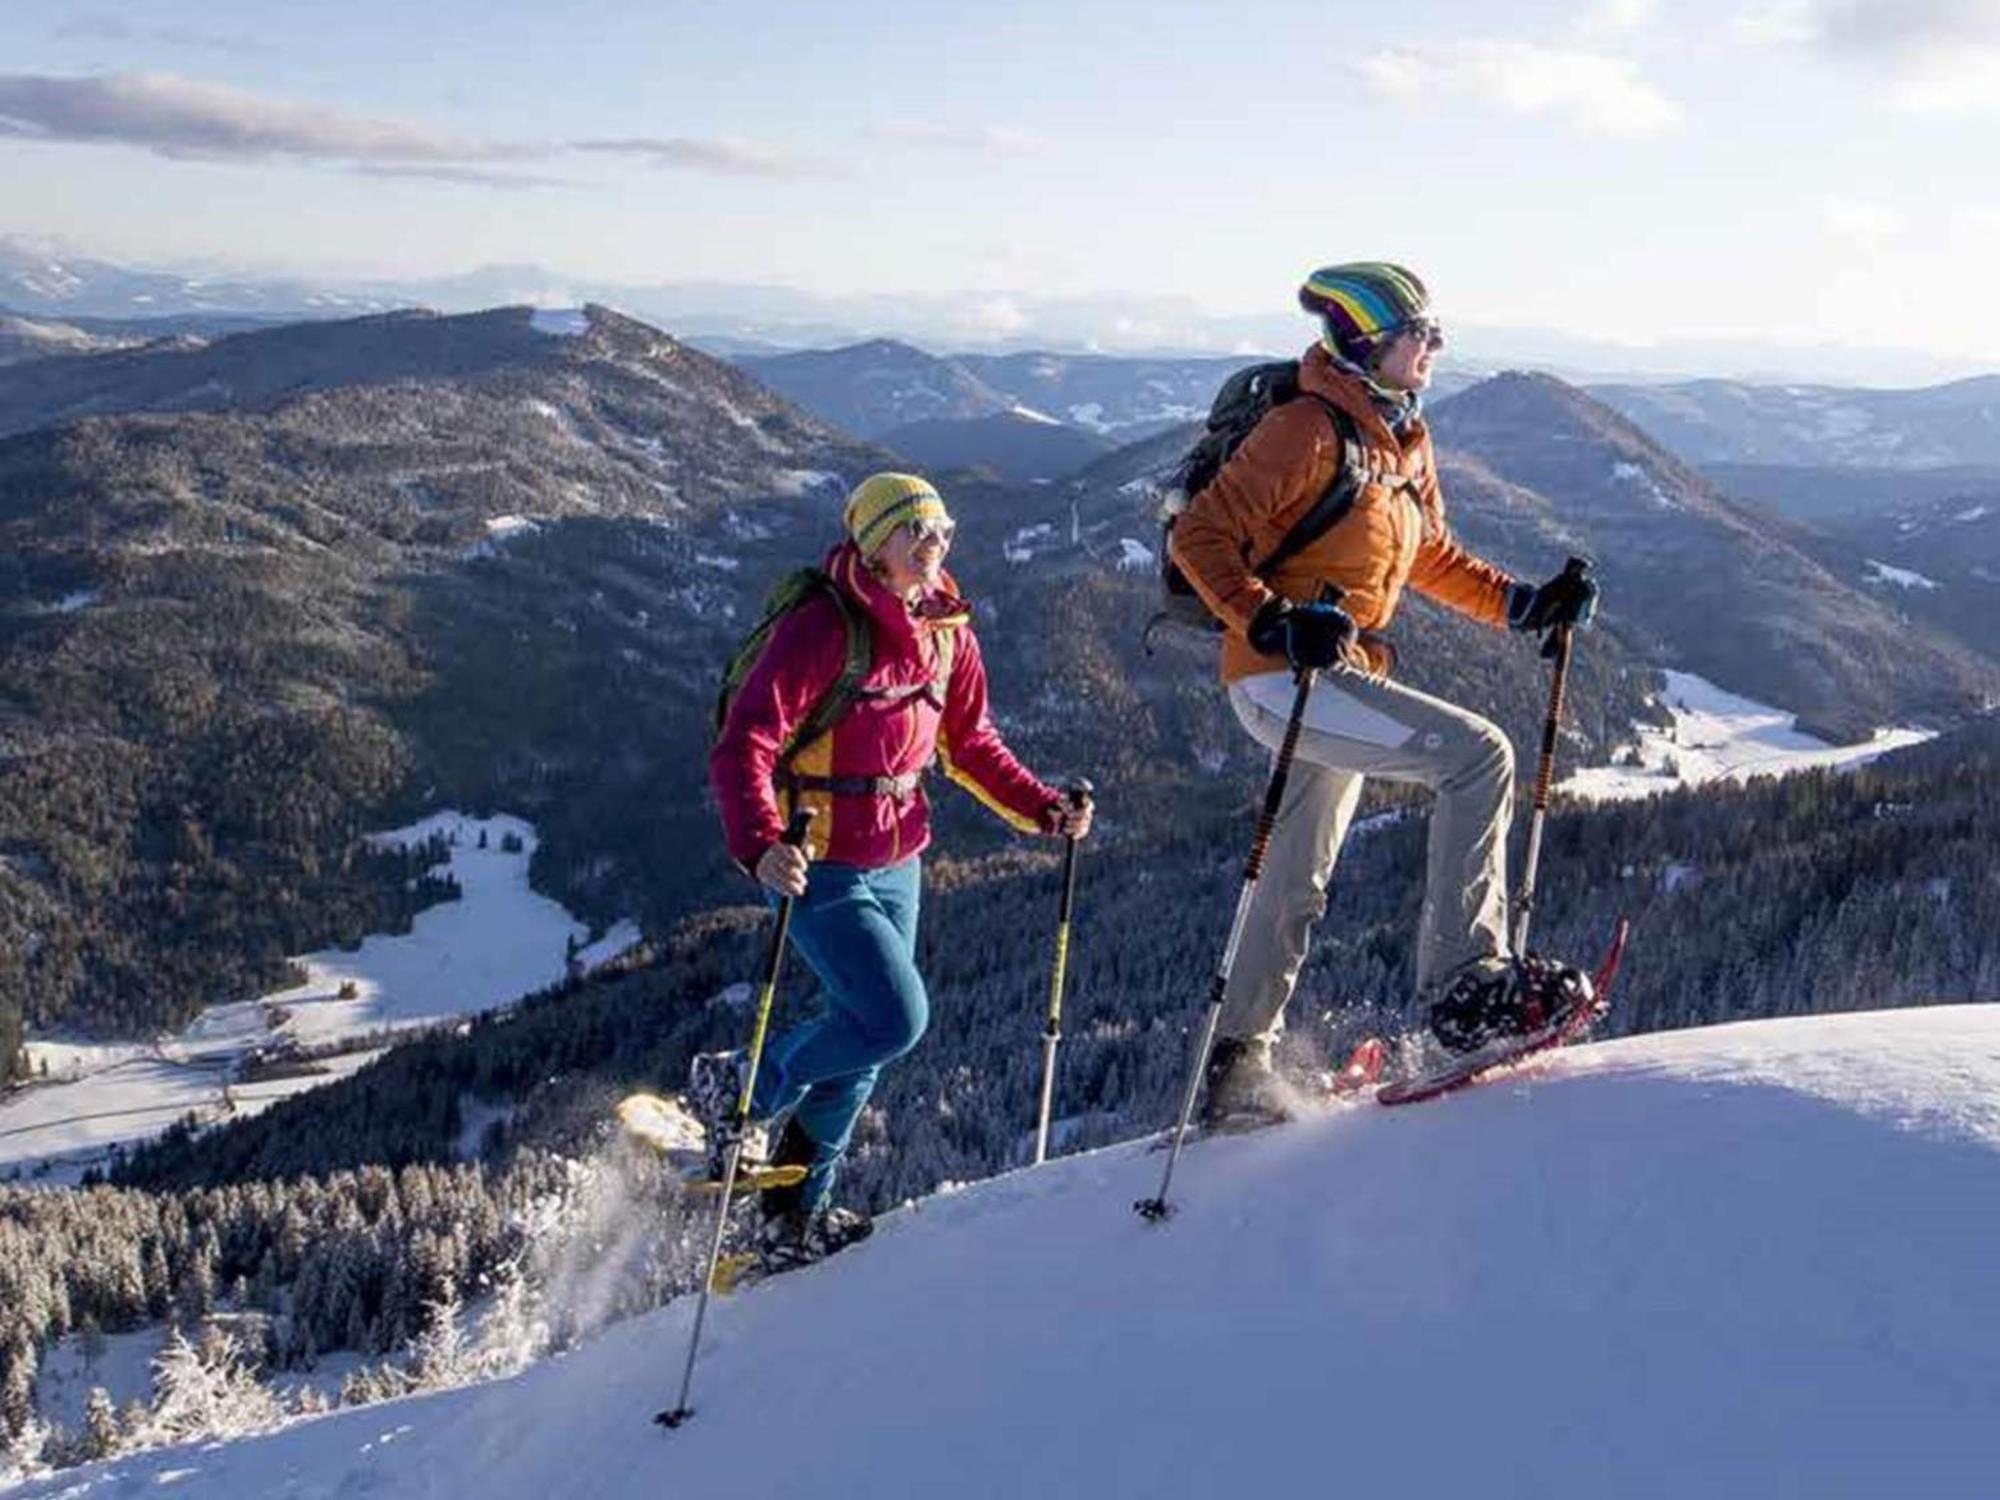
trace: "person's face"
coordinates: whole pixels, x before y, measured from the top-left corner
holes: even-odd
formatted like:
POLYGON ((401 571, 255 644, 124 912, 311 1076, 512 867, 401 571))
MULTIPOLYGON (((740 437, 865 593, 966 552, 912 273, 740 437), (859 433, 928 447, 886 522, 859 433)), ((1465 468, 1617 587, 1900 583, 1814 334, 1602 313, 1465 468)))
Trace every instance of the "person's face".
POLYGON ((1435 359, 1445 340, 1437 323, 1426 320, 1413 323, 1395 335, 1377 360, 1375 376, 1380 383, 1391 388, 1416 392, 1425 389, 1431 381, 1435 359))
POLYGON ((898 595, 907 595, 914 590, 936 588, 941 581, 942 565, 950 544, 954 528, 952 523, 918 521, 899 526, 877 550, 871 562, 885 584, 898 595))

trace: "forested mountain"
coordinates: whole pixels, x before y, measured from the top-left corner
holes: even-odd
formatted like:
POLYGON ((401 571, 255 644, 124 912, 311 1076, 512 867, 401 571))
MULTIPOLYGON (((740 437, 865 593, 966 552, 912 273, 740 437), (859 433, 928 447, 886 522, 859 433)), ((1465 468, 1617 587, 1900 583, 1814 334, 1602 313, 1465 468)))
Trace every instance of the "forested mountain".
POLYGON ((1854 512, 1827 520, 1823 529, 1843 541, 1851 557, 1858 557, 1862 585, 1901 612, 1937 630, 1951 633, 1990 656, 2000 657, 2000 479, 1990 484, 1969 486, 1946 497, 1878 512, 1854 512))
POLYGON ((626 754, 611 725, 643 724, 645 694, 631 713, 615 698, 634 661, 605 638, 581 665, 570 658, 583 617, 618 620, 613 634, 652 640, 671 665, 681 710, 703 692, 681 646, 686 620, 725 612, 684 531, 760 498, 779 517, 878 459, 734 370, 641 325, 598 311, 567 337, 540 332, 524 308, 459 319, 396 317, 244 335, 199 351, 159 350, 42 363, 115 362, 134 388, 182 391, 186 359, 265 378, 262 405, 228 412, 130 415, 42 428, 0 442, 0 1015, 145 1030, 277 979, 282 955, 381 925, 381 895, 353 854, 356 835, 401 804, 552 775, 528 730, 544 711, 567 717, 566 745, 596 762, 626 754), (588 578, 557 599, 526 590, 508 551, 575 520, 560 548, 588 578), (549 670, 582 681, 552 704, 528 691, 530 649, 561 655, 549 670), (591 522, 620 526, 614 553, 640 558, 640 605, 591 522), (426 722, 452 726, 432 742, 411 731, 426 722), (582 707, 616 718, 577 722, 582 707))
POLYGON ((1860 560, 1829 568, 1835 547, 1793 523, 1730 500, 1632 424, 1578 390, 1547 376, 1501 375, 1439 405, 1434 419, 1446 485, 1462 532, 1476 543, 1519 553, 1535 538, 1545 555, 1567 548, 1592 555, 1619 616, 1665 644, 1675 664, 1800 714, 1803 726, 1837 740, 1865 737, 1875 726, 1894 722, 1947 723, 2000 698, 2000 673, 1993 662, 1938 631, 1917 625, 1860 585, 1860 560))
POLYGON ((849 346, 743 358, 737 363, 775 390, 857 437, 876 438, 892 429, 917 421, 978 418, 1006 412, 1015 404, 1007 395, 986 385, 961 364, 892 339, 879 339, 849 346))
POLYGON ((23 318, 0 310, 0 365, 9 365, 54 355, 86 353, 117 346, 132 340, 98 336, 69 323, 23 318))
POLYGON ((878 440, 926 472, 983 467, 1000 479, 1021 485, 1067 477, 1112 449, 1112 443, 1096 433, 1017 410, 975 418, 920 420, 881 433, 878 440))
POLYGON ((1979 376, 1942 385, 1913 389, 1880 389, 1801 385, 1768 385, 1722 379, 1647 385, 1592 384, 1590 394, 1640 425, 1691 464, 1721 462, 1906 471, 2000 463, 2000 376, 1979 376))

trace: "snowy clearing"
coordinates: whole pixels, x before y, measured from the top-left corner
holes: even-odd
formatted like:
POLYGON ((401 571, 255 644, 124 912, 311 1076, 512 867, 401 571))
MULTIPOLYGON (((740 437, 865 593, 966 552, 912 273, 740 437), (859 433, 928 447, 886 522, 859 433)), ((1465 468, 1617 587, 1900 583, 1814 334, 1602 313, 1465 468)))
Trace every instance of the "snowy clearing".
POLYGON ((1641 764, 1592 767, 1579 770, 1557 786, 1559 791, 1590 801, 1635 798, 1718 780, 1742 780, 1761 775, 1780 775, 1816 768, 1848 769, 1891 751, 1932 739, 1935 732, 1916 728, 1878 729, 1871 741, 1838 747, 1796 729, 1795 715, 1731 693, 1694 674, 1668 670, 1665 700, 1675 722, 1669 730, 1638 727, 1636 752, 1641 764))
POLYGON ((1115 565, 1119 571, 1149 571, 1157 564, 1152 550, 1137 539, 1122 536, 1119 540, 1120 553, 1115 565))
POLYGON ((589 332, 588 316, 580 309, 536 308, 530 316, 530 325, 535 331, 555 337, 577 337, 589 332))
POLYGON ((1872 558, 1864 560, 1869 573, 1868 582, 1888 584, 1907 589, 1914 588, 1934 590, 1941 586, 1938 582, 1914 571, 1897 567, 1872 558))
POLYGON ((304 984, 247 1001, 211 1007, 178 1035, 150 1044, 90 1044, 67 1039, 29 1040, 31 1066, 47 1061, 49 1079, 0 1101, 0 1168, 33 1173, 40 1163, 55 1162, 48 1180, 72 1183, 114 1145, 148 1138, 191 1111, 204 1121, 257 1112, 273 1101, 353 1073, 381 1052, 365 1043, 393 1032, 503 1006, 563 978, 572 937, 585 970, 600 965, 639 939, 637 927, 622 921, 595 944, 563 907, 528 888, 528 867, 538 841, 532 824, 505 814, 482 820, 447 810, 406 828, 371 836, 376 845, 421 844, 437 831, 454 840, 448 868, 463 896, 419 912, 408 934, 368 936, 355 951, 326 950, 295 959, 309 976, 304 984), (302 1076, 237 1082, 239 1068, 254 1049, 287 1044, 332 1052, 302 1076))
POLYGON ((689 1297, 509 1379, 303 1421, 265 1437, 144 1452, 30 1483, 19 1495, 80 1500, 151 1494, 173 1474, 193 1493, 298 1500, 476 1494, 487 1500, 869 1495, 1198 1497, 1339 1492, 1601 1500, 1607 1496, 1985 1497, 2000 1459, 2000 1361, 1990 1345, 2000 1308, 1989 1248, 2000 1227, 2000 1005, 1743 1024, 1579 1048, 1464 1096, 1393 1111, 1360 1102, 1280 1129, 1192 1145, 1176 1180, 1176 1216, 1150 1227, 1130 1207, 1157 1187, 1161 1156, 1121 1146, 940 1194, 888 1217, 874 1239, 829 1263, 716 1302, 711 1312, 689 1425, 668 1433, 649 1420, 673 1396, 694 1305, 689 1297))
POLYGON ((803 498, 824 490, 846 490, 845 481, 837 473, 808 469, 780 469, 773 473, 770 486, 773 494, 788 498, 803 498))

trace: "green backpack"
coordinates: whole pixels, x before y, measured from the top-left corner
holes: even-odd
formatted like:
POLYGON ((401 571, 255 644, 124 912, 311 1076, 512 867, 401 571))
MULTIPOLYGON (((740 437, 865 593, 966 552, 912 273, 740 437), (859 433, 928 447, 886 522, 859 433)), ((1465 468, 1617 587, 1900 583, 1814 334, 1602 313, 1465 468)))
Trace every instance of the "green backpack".
POLYGON ((796 570, 782 578, 767 595, 761 619, 733 650, 725 665, 713 718, 712 734, 719 735, 741 684, 763 652, 779 622, 816 597, 828 597, 838 612, 845 638, 844 660, 839 673, 795 729, 779 758, 781 768, 806 746, 827 733, 855 702, 872 665, 872 644, 868 623, 860 611, 823 569, 809 567, 796 570))

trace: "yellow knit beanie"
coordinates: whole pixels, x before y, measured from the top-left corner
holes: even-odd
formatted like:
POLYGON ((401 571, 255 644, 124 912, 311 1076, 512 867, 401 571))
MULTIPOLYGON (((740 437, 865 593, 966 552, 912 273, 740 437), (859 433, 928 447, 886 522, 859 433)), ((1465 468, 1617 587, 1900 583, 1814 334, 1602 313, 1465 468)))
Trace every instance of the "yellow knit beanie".
POLYGON ((948 523, 951 519, 942 499, 932 484, 917 476, 893 471, 870 475, 853 490, 846 503, 843 518, 845 528, 864 557, 872 556, 899 526, 916 519, 948 523))

